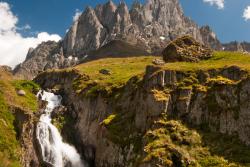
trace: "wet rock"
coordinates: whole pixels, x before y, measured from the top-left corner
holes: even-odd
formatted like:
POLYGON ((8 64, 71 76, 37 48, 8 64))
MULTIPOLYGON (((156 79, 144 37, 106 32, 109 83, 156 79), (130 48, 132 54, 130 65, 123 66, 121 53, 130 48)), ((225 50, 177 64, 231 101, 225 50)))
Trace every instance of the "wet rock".
POLYGON ((183 62, 181 61, 190 62, 198 62, 201 60, 208 59, 212 57, 212 50, 204 45, 198 42, 193 38, 190 36, 183 36, 169 43, 168 45, 163 52, 163 58, 165 62, 183 62))

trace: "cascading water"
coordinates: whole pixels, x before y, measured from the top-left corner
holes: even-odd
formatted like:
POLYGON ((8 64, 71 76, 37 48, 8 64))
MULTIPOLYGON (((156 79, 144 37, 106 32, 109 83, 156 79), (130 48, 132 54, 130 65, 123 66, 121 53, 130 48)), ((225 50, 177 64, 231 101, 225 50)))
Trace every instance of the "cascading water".
POLYGON ((62 97, 45 91, 40 91, 37 95, 43 99, 41 100, 47 101, 47 105, 45 110, 43 114, 41 116, 38 125, 37 123, 36 136, 37 140, 38 140, 42 156, 44 162, 54 167, 63 167, 67 166, 76 167, 84 167, 83 161, 81 159, 80 155, 79 155, 74 147, 69 145, 69 144, 63 142, 62 138, 58 130, 51 122, 51 112, 57 107, 61 105, 61 103, 62 97))

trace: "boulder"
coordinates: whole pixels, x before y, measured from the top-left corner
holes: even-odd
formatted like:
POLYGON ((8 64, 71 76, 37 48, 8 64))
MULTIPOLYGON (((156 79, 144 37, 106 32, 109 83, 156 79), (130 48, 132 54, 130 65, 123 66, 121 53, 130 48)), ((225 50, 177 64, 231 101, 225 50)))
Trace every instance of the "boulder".
POLYGON ((190 36, 184 36, 179 38, 169 43, 162 53, 163 55, 163 60, 166 62, 184 62, 182 61, 189 62, 198 62, 201 60, 208 59, 212 57, 212 50, 208 47, 198 42, 193 38, 190 36))
POLYGON ((20 96, 25 96, 26 94, 27 93, 23 90, 17 90, 17 94, 20 96))

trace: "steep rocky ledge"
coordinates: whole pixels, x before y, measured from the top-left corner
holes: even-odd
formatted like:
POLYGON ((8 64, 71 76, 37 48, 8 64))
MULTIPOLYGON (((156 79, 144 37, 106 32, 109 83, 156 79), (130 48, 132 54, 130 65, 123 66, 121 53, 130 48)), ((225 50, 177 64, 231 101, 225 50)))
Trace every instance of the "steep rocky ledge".
POLYGON ((211 165, 234 166, 240 165, 245 166, 250 163, 248 149, 246 145, 250 145, 249 127, 250 123, 250 78, 248 72, 236 66, 222 68, 198 70, 178 70, 163 66, 156 66, 148 65, 144 77, 137 76, 133 77, 121 87, 114 87, 107 91, 94 85, 81 86, 89 81, 89 76, 83 74, 78 70, 68 70, 44 72, 36 77, 35 82, 39 83, 44 89, 49 89, 60 92, 63 96, 63 102, 67 109, 56 114, 55 119, 60 127, 66 139, 77 146, 78 151, 88 160, 91 165, 99 167, 122 166, 138 166, 142 167, 157 166, 184 166, 188 165, 195 166, 207 166, 211 165))
POLYGON ((9 68, 3 67, 0 66, 0 166, 7 167, 17 167, 21 166, 26 167, 35 167, 39 166, 39 160, 36 153, 36 145, 34 139, 35 124, 37 120, 36 114, 37 116, 38 105, 35 93, 39 88, 36 84, 30 81, 16 80, 11 74, 9 68))
POLYGON ((11 111, 12 111, 15 118, 14 123, 14 125, 16 133, 17 140, 19 141, 21 148, 21 157, 20 161, 23 167, 34 167, 39 166, 40 162, 39 157, 37 153, 37 149, 36 142, 34 134, 35 136, 36 123, 38 118, 39 117, 34 114, 24 110, 20 108, 15 107, 11 107, 11 111))

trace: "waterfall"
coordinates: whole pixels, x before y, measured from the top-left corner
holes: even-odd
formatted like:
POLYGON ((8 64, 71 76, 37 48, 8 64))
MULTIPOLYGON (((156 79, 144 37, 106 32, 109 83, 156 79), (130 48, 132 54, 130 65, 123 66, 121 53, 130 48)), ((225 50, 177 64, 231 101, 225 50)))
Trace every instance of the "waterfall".
POLYGON ((37 123, 36 135, 39 145, 42 156, 43 161, 51 166, 56 167, 63 167, 67 166, 74 167, 84 167, 83 162, 80 156, 77 152, 75 148, 66 143, 64 143, 62 137, 59 132, 57 128, 51 123, 51 114, 53 110, 57 107, 61 105, 61 103, 62 97, 45 91, 41 91, 37 94, 43 99, 41 100, 47 101, 47 105, 46 108, 41 116, 38 125, 37 123))

